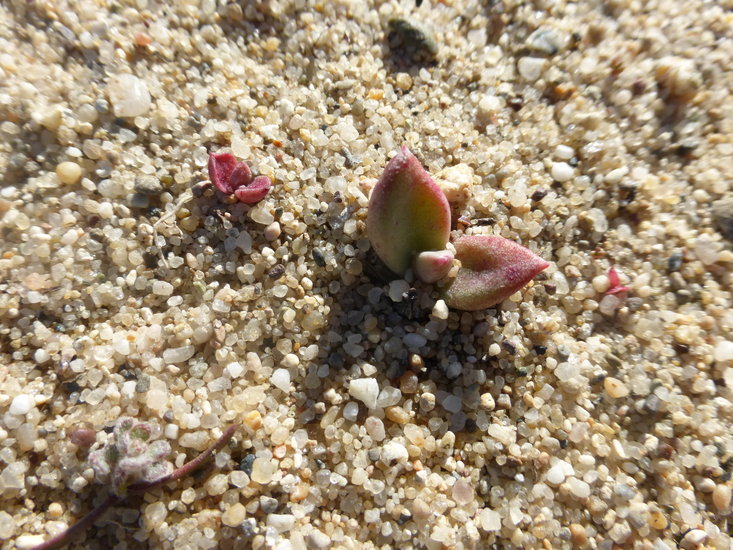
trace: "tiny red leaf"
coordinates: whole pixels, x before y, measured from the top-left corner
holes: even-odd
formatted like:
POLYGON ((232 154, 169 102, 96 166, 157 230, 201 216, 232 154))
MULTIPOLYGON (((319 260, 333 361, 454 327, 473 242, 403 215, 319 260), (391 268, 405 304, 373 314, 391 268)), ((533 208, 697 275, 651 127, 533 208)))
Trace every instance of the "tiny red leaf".
POLYGON ((272 186, 270 179, 266 176, 257 176, 250 185, 240 187, 234 191, 234 193, 238 200, 246 204, 253 204, 263 199, 268 193, 272 186))
POLYGON ((216 188, 228 195, 232 194, 236 188, 232 187, 232 174, 237 166, 237 161, 233 154, 227 153, 211 153, 209 157, 208 166, 209 178, 216 188))

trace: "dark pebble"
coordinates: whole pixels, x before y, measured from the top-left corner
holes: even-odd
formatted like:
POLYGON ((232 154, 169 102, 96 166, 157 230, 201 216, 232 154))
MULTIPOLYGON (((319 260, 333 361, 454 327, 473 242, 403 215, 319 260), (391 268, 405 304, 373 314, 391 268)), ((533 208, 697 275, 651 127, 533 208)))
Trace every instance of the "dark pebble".
POLYGON ((326 262, 324 257, 322 253, 319 249, 315 248, 314 248, 312 252, 312 256, 316 264, 320 267, 324 267, 326 266, 326 262))
POLYGON ((260 496, 260 508, 262 512, 268 514, 276 512, 278 508, 278 501, 274 498, 262 495, 264 496, 260 496))
POLYGON ((272 279, 279 279, 284 274, 285 270, 286 269, 284 265, 280 264, 276 264, 268 273, 268 277, 272 279))
POLYGON ((245 472, 250 477, 252 472, 253 463, 256 458, 254 454, 249 454, 241 460, 239 467, 240 470, 245 472))

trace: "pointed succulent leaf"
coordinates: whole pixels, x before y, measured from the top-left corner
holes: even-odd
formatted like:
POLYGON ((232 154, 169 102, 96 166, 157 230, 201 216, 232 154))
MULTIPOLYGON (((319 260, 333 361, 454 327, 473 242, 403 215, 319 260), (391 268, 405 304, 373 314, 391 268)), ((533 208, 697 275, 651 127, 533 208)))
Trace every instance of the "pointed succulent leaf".
POLYGON ((413 267, 416 276, 422 281, 426 283, 434 283, 445 277, 451 269, 454 257, 454 254, 448 250, 443 250, 439 251, 425 251, 418 254, 414 260, 413 267))
POLYGON ((498 304, 519 290, 540 272, 549 266, 547 262, 523 246, 498 236, 464 236, 455 242, 456 258, 461 261, 461 266, 455 279, 446 291, 446 302, 450 307, 467 311, 477 311, 498 304))
POLYGON ((382 261, 395 273, 401 275, 409 268, 418 253, 428 250, 443 250, 448 241, 450 229, 450 206, 443 192, 407 147, 403 146, 401 151, 389 162, 372 192, 369 203, 367 221, 367 233, 373 248, 382 261))
POLYGON ((208 166, 209 178, 216 188, 228 195, 232 194, 236 190, 232 186, 232 175, 238 163, 234 155, 227 153, 211 153, 209 157, 208 166))
POLYGON ((104 459, 112 468, 117 463, 120 457, 120 452, 118 447, 114 444, 110 444, 108 443, 102 450, 104 454, 104 459))
POLYGON ((246 204, 253 204, 258 202, 264 198, 272 187, 270 179, 266 176, 257 176, 252 182, 245 186, 240 187, 235 190, 234 193, 238 200, 246 204))

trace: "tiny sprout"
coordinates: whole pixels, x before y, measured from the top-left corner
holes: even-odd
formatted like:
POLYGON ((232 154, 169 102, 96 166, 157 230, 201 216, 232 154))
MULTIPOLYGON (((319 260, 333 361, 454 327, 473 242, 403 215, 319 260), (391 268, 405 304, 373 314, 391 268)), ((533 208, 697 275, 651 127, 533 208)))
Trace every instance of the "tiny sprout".
POLYGON ((96 474, 104 477, 109 476, 112 482, 113 492, 119 495, 124 495, 129 484, 138 481, 153 482, 169 474, 173 469, 172 463, 163 460, 171 453, 170 444, 166 441, 156 440, 152 442, 154 429, 151 424, 144 422, 136 422, 133 418, 125 417, 119 420, 114 430, 114 442, 108 442, 103 448, 90 452, 89 461, 96 474))
POLYGON ((407 147, 403 146, 401 151, 388 163, 370 198, 367 217, 367 233, 375 252, 388 268, 398 275, 402 275, 411 267, 418 278, 427 284, 444 280, 452 271, 454 259, 461 263, 454 279, 446 281, 445 301, 448 306, 467 311, 481 310, 498 304, 522 288, 549 264, 527 248, 499 236, 475 235, 460 237, 455 243, 455 257, 447 247, 450 230, 451 214, 447 198, 407 147))
POLYGON ((234 195, 241 202, 248 204, 257 203, 267 195, 272 186, 270 179, 266 176, 253 177, 249 166, 243 162, 237 162, 236 158, 230 153, 211 153, 209 157, 208 168, 210 180, 218 190, 227 195, 234 195))
POLYGON ((98 505, 75 523, 44 542, 35 546, 30 550, 55 550, 67 545, 93 525, 108 509, 124 501, 128 495, 141 495, 166 483, 174 481, 197 471, 211 455, 219 451, 230 441, 236 431, 237 425, 230 425, 211 446, 195 458, 173 471, 171 464, 163 460, 172 452, 168 442, 155 439, 156 431, 151 424, 137 421, 128 417, 123 417, 118 422, 114 431, 115 441, 89 454, 89 461, 96 473, 102 476, 112 475, 114 485, 111 493, 98 505), (133 479, 137 480, 129 483, 133 479))
POLYGON ((619 276, 615 268, 613 266, 609 269, 608 273, 609 285, 610 283, 609 289, 604 293, 608 295, 613 295, 626 293, 631 289, 627 286, 621 285, 619 276))

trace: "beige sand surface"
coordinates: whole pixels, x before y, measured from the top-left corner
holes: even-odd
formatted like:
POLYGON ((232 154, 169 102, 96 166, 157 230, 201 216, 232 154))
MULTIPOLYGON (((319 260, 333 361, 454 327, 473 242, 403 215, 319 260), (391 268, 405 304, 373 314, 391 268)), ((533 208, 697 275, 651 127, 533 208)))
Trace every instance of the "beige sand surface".
POLYGON ((0 535, 3 549, 30 548, 73 523, 106 496, 110 483, 95 476, 77 436, 89 427, 97 432, 94 448, 104 446, 118 417, 130 416, 157 424, 179 466, 210 445, 231 422, 242 427, 206 470, 117 506, 71 547, 80 549, 315 548, 639 548, 729 548, 733 457, 733 317, 731 298, 733 207, 723 200, 733 183, 733 4, 729 1, 463 1, 383 2, 337 0, 65 1, 4 0, 0 5, 0 535), (406 143, 453 198, 457 234, 498 234, 522 243, 552 263, 533 283, 495 309, 467 314, 446 309, 436 288, 409 280, 383 281, 375 268, 364 226, 369 192, 388 160, 406 143), (209 151, 230 151, 276 182, 271 193, 253 208, 202 190, 209 151), (417 21, 434 34, 416 39, 407 22, 389 28, 394 17, 417 21), (612 265, 631 291, 607 295, 612 265))

